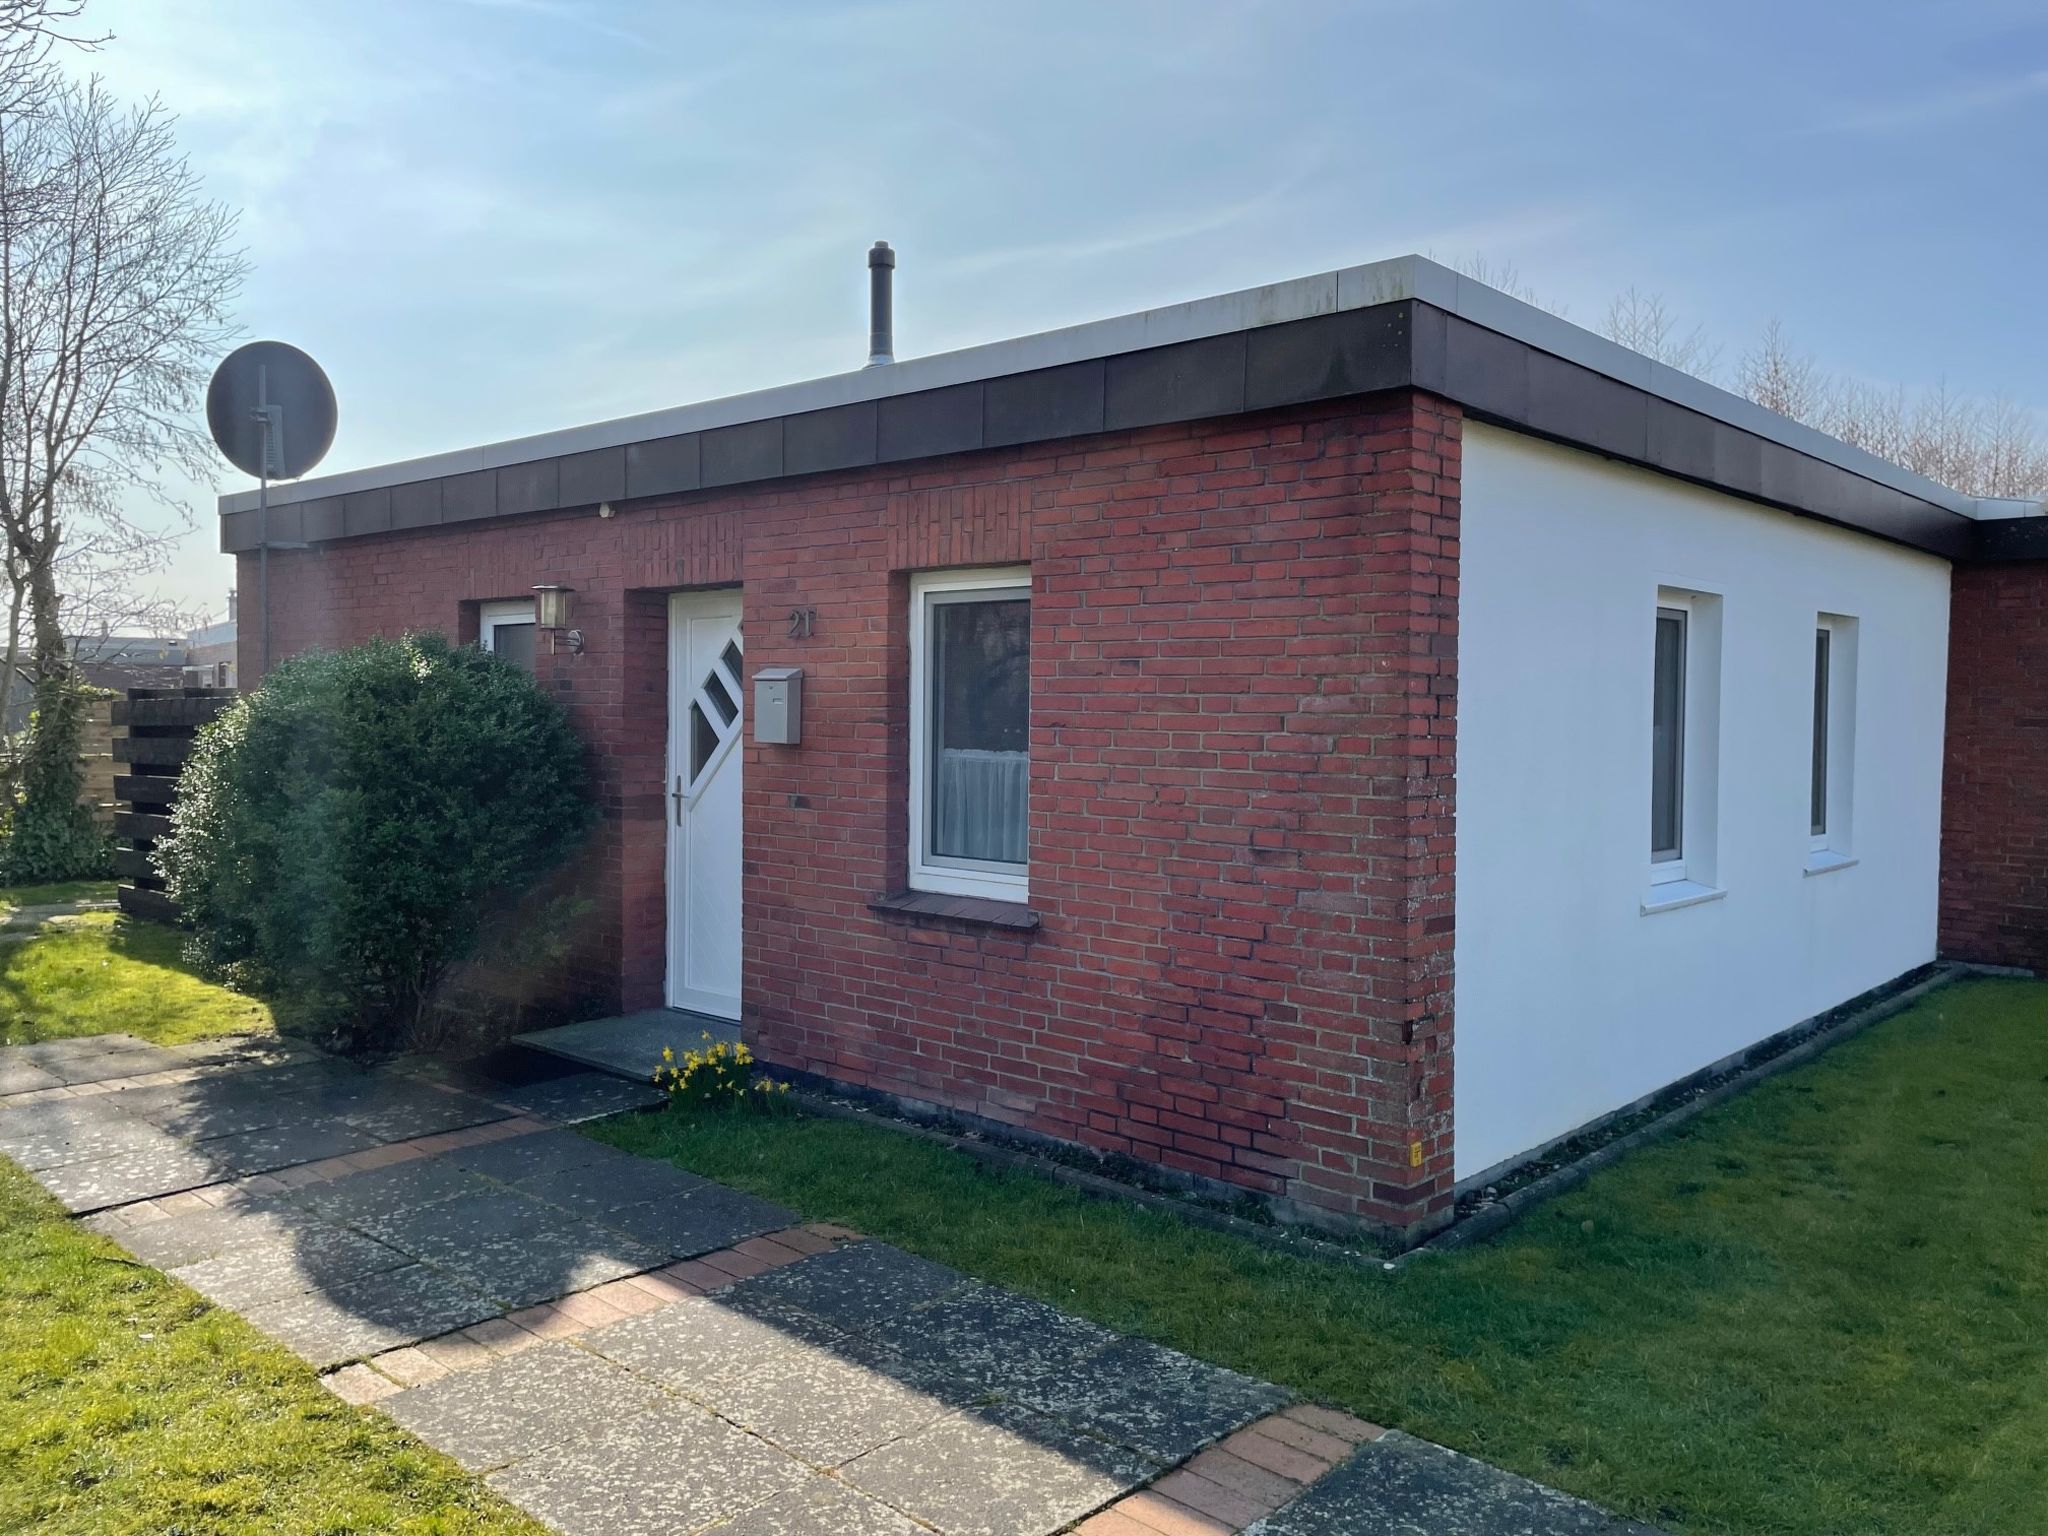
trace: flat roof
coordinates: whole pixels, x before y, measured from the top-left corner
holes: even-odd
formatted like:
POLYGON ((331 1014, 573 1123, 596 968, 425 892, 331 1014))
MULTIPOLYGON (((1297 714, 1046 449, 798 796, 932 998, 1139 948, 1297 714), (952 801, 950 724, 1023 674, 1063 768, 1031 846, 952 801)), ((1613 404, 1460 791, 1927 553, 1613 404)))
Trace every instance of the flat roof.
MULTIPOLYGON (((1411 385, 1461 401, 1473 414, 1945 554, 1962 553, 1979 517, 2012 517, 2013 508, 1968 496, 1681 372, 1421 256, 1410 255, 1089 323, 743 394, 270 487, 271 508, 307 507, 297 529, 273 528, 271 538, 330 538, 553 509, 1178 420, 1231 414, 1335 394, 1411 385), (1047 386, 1096 378, 1078 365, 1148 356, 1174 362, 1171 368, 1126 367, 1091 396, 1036 399, 1024 418, 1002 418, 994 402, 975 401, 976 424, 963 422, 964 387, 1002 384, 1009 399, 1033 379, 1047 386), (803 423, 805 448, 786 451, 742 429, 770 422, 803 423), (1317 350, 1337 388, 1307 392, 1281 375, 1307 376, 1304 346, 1317 350), (686 442, 693 467, 632 476, 629 466, 668 463, 686 442), (1201 344, 1236 337, 1257 338, 1258 353, 1201 344), (1546 398, 1560 388, 1577 398, 1551 410, 1546 398), (1703 435, 1708 422, 1731 430, 1722 442, 1703 435), (1782 450, 1749 464, 1762 444, 1782 450), (1257 388, 1262 355, 1270 388, 1257 388), (1131 379, 1118 407, 1117 377, 1131 379)), ((255 548, 254 489, 220 496, 224 549, 255 548)))

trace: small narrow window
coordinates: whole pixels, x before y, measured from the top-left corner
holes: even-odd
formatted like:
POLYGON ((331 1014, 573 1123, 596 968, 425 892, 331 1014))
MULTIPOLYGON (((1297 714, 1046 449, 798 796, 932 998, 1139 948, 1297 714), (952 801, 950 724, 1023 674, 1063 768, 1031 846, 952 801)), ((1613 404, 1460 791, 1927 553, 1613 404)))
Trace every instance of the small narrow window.
POLYGON ((1027 895, 1029 762, 1030 620, 1028 573, 984 572, 922 577, 913 582, 912 645, 912 779, 910 883, 916 889, 1023 901, 1027 895))
POLYGON ((534 671, 536 647, 536 613, 534 601, 526 600, 483 603, 479 610, 479 643, 481 648, 528 671, 534 671))
POLYGON ((1819 846, 1825 846, 1829 823, 1829 763, 1830 661, 1831 631, 1823 626, 1816 631, 1813 695, 1812 752, 1810 791, 1810 831, 1819 846))
POLYGON ((1656 618, 1652 725, 1651 856, 1653 865, 1676 865, 1683 859, 1685 716, 1688 614, 1682 609, 1659 607, 1656 618))
POLYGON ((1812 685, 1812 731, 1810 753, 1808 874, 1816 874, 1854 865, 1852 846, 1854 810, 1859 622, 1852 616, 1821 613, 1816 622, 1812 685))

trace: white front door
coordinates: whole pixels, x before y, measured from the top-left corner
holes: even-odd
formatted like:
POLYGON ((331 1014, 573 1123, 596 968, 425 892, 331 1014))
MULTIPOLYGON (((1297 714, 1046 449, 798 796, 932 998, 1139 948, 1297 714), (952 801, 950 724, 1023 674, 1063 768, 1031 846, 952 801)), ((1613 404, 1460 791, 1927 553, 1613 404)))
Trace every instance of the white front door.
POLYGON ((669 673, 668 962, 668 1004, 736 1021, 740 1015, 742 953, 741 928, 743 664, 740 591, 676 594, 671 601, 669 673))

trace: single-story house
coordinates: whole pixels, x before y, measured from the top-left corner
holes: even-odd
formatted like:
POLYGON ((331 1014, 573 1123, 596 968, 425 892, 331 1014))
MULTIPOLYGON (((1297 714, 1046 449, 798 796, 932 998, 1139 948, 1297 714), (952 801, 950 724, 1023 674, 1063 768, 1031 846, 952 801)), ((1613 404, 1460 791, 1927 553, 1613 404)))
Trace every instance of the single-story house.
MULTIPOLYGON (((575 978, 586 1013, 668 1006, 735 1019, 762 1059, 836 1083, 1140 1162, 1308 1221, 1422 1231, 1447 1219, 1456 1192, 1599 1118, 1942 956, 2033 967, 2047 962, 2048 516, 1946 489, 1414 256, 806 383, 275 488, 268 521, 274 654, 431 627, 517 654, 564 701, 592 746, 605 817, 587 874, 597 914, 575 978)), ((221 537, 251 592, 264 531, 251 492, 221 498, 221 537)), ((240 676, 260 677, 254 624, 243 629, 240 676)))

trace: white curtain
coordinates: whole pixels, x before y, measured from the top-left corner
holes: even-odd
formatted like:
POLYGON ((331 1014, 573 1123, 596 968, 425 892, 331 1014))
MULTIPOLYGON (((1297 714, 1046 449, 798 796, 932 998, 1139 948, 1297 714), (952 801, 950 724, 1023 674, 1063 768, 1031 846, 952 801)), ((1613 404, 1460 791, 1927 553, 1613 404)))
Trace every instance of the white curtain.
POLYGON ((942 749, 939 753, 933 851, 943 856, 1022 864, 1026 862, 1028 774, 1028 753, 969 749, 942 749))

